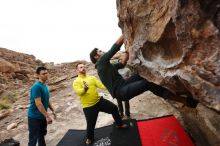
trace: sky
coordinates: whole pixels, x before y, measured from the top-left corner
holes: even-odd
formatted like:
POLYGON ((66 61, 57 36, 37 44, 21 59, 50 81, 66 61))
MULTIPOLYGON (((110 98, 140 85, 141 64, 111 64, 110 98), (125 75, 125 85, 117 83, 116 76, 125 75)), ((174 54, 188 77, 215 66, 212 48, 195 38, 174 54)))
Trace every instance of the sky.
POLYGON ((0 0, 0 47, 32 55, 44 62, 52 62, 57 63, 70 62, 78 60, 85 60, 90 61, 89 54, 92 49, 96 47, 105 51, 109 50, 113 44, 121 34, 121 30, 118 26, 118 21, 116 5, 116 0, 0 0))

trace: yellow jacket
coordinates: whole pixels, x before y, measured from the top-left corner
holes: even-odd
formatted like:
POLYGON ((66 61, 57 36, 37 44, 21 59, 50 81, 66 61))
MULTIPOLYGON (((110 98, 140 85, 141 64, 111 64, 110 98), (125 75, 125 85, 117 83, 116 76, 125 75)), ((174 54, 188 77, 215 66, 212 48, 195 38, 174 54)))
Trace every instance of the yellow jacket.
POLYGON ((80 98, 81 103, 83 108, 90 107, 96 104, 100 100, 100 96, 98 95, 97 88, 106 89, 104 85, 94 76, 88 76, 78 75, 78 76, 73 82, 73 89, 75 92, 80 98), (88 85, 88 89, 85 93, 83 81, 85 81, 88 85))

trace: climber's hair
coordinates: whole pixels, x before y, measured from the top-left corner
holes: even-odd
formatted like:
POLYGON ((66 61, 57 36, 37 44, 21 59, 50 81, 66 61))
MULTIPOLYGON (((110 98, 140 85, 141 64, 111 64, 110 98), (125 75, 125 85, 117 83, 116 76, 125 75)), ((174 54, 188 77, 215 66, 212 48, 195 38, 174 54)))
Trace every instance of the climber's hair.
POLYGON ((97 61, 95 57, 97 54, 97 52, 98 48, 95 48, 91 51, 90 56, 90 60, 91 60, 94 65, 97 61))
POLYGON ((36 69, 36 74, 38 74, 39 75, 42 70, 47 70, 47 68, 43 66, 41 66, 36 69))

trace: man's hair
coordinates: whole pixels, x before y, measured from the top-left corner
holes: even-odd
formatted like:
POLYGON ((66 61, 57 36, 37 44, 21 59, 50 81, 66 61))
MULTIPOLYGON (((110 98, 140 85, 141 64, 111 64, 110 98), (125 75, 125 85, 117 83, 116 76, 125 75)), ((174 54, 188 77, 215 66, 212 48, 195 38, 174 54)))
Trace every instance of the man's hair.
POLYGON ((97 52, 98 48, 95 48, 91 51, 90 56, 90 60, 91 60, 94 65, 97 61, 95 58, 95 57, 97 54, 97 52))
POLYGON ((39 73, 43 70, 47 70, 47 68, 43 66, 41 66, 37 68, 36 71, 37 74, 41 74, 39 73))
POLYGON ((78 63, 75 65, 76 69, 77 69, 80 64, 83 64, 84 66, 84 63, 78 63))

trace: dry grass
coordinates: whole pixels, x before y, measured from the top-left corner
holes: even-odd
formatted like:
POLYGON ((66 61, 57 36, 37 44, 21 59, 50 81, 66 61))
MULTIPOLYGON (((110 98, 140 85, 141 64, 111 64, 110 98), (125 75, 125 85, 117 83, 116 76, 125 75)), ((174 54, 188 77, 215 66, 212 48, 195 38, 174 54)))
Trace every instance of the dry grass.
POLYGON ((3 96, 5 97, 0 97, 0 110, 5 109, 9 109, 16 100, 15 96, 3 96))
POLYGON ((9 109, 11 107, 12 103, 11 103, 7 100, 0 100, 0 110, 5 109, 9 109))

